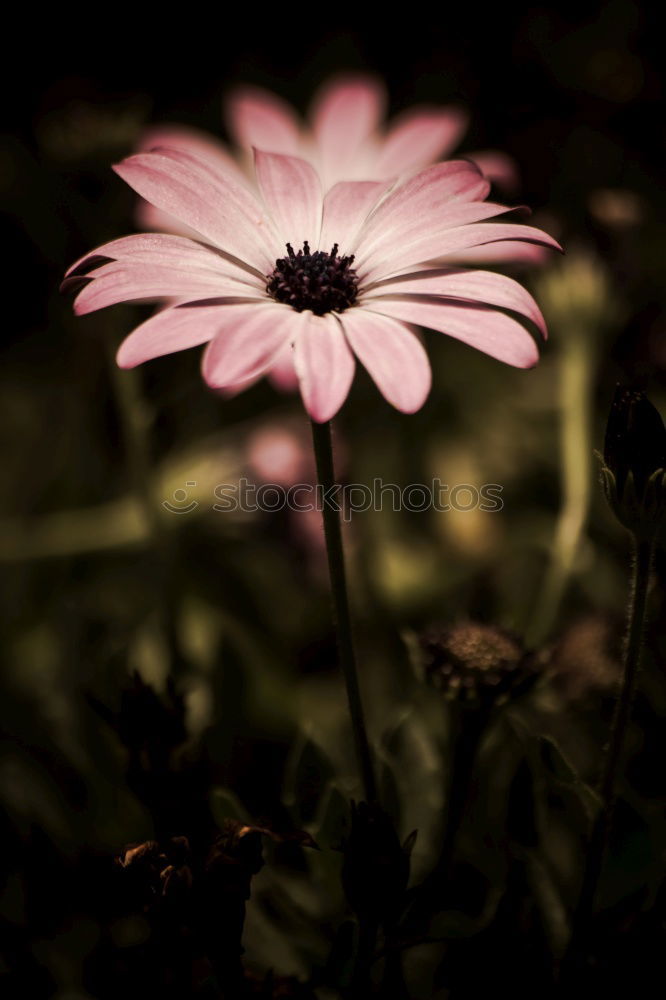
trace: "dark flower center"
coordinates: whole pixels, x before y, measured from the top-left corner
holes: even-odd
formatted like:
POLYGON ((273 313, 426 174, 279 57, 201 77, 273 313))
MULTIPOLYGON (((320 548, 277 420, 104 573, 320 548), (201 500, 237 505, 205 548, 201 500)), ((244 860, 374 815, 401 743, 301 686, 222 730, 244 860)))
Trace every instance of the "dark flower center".
POLYGON ((318 316, 330 312, 342 312, 356 302, 358 290, 358 278, 352 266, 355 256, 338 256, 338 243, 334 244, 330 252, 318 251, 311 253, 309 243, 305 241, 302 249, 295 253, 291 244, 287 244, 288 256, 276 260, 275 270, 268 276, 267 292, 275 300, 289 305, 298 311, 310 310, 318 316))

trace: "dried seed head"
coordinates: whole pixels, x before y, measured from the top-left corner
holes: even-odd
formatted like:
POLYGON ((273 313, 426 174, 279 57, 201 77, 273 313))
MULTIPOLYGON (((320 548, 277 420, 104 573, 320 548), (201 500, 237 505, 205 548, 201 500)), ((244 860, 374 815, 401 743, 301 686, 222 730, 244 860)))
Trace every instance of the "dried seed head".
POLYGON ((482 703, 487 704, 494 703, 525 678, 525 654, 519 642, 507 632, 495 626, 472 622, 464 622, 448 628, 432 628, 420 636, 419 643, 425 679, 448 699, 474 704, 482 703))

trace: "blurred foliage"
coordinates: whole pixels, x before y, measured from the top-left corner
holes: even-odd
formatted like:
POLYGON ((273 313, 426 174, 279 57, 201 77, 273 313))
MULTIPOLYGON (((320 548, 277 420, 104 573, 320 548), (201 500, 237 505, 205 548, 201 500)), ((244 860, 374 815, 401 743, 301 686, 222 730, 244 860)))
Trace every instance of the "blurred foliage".
MULTIPOLYGON (((248 995, 335 997, 350 979, 358 932, 341 883, 353 801, 360 797, 331 627, 325 563, 317 521, 285 513, 216 512, 214 489, 219 483, 277 481, 286 460, 308 474, 308 427, 298 401, 263 383, 232 399, 215 396, 199 380, 197 351, 158 360, 136 373, 114 370, 114 347, 149 307, 121 307, 77 320, 57 290, 65 266, 90 247, 132 230, 132 197, 108 167, 127 152, 147 120, 181 120, 218 132, 220 91, 239 78, 270 85, 303 107, 312 84, 338 66, 371 67, 387 76, 395 111, 416 101, 465 100, 474 113, 466 148, 498 146, 520 162, 523 200, 572 253, 524 279, 541 301, 553 334, 535 371, 514 371, 438 334, 426 335, 434 372, 433 393, 420 413, 405 418, 389 408, 361 372, 336 427, 340 472, 348 482, 501 484, 502 511, 356 513, 345 530, 362 685, 380 770, 382 803, 403 844, 414 829, 410 885, 383 944, 404 957, 404 996, 467 998, 510 983, 514 996, 547 996, 567 940, 613 700, 626 595, 627 541, 602 502, 593 462, 615 381, 648 386, 656 406, 666 409, 663 136, 652 126, 661 98, 661 56, 645 9, 623 0, 589 12, 541 9, 488 25, 475 50, 464 13, 427 29, 407 23, 397 34, 339 30, 302 48, 291 36, 276 46, 271 24, 253 27, 253 43, 211 33, 215 59, 187 54, 176 69, 162 66, 160 40, 147 42, 135 62, 123 37, 115 52, 77 53, 65 38, 50 62, 35 58, 32 85, 17 95, 0 142, 0 200, 10 248, 0 399, 3 464, 0 557, 4 571, 0 792, 5 868, 0 893, 6 994, 76 1000, 134 995, 184 996, 191 971, 200 996, 218 996, 214 965, 190 943, 194 918, 163 903, 161 874, 171 865, 183 885, 197 886, 211 847, 231 823, 259 831, 265 865, 253 874, 242 939, 248 995), (471 620, 529 637, 537 683, 478 720, 435 693, 412 668, 414 637, 430 624, 445 628, 471 620), (127 895, 118 878, 127 845, 160 843, 151 865, 150 906, 127 895), (443 883, 434 879, 461 745, 469 757, 459 825, 443 883), (266 464, 266 434, 278 430, 287 446, 266 464), (191 854, 174 860, 172 839, 185 837, 191 854)), ((636 989, 657 965, 665 927, 664 852, 664 555, 657 553, 647 646, 615 836, 603 886, 593 984, 636 989)), ((395 967, 384 955, 372 968, 379 989, 393 997, 395 967)), ((212 925, 228 942, 233 935, 218 912, 212 925)))

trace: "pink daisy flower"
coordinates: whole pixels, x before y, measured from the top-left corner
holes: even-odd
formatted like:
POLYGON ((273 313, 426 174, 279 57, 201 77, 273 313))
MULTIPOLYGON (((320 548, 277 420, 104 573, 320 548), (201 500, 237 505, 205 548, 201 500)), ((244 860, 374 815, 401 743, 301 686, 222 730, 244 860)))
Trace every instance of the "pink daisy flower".
MULTIPOLYGON (((302 121, 296 111, 277 95, 258 87, 242 86, 232 91, 225 101, 224 115, 228 132, 236 147, 233 152, 218 139, 196 129, 175 125, 154 126, 143 133, 139 147, 143 151, 161 147, 176 148, 207 160, 222 173, 235 175, 240 183, 254 180, 254 148, 298 157, 311 163, 319 174, 325 191, 337 182, 356 180, 394 180, 450 155, 462 139, 468 125, 468 114, 457 106, 424 106, 411 108, 384 126, 387 97, 386 88, 378 78, 363 73, 332 76, 314 96, 306 121, 302 121)), ((465 266, 503 263, 520 266, 542 264, 548 252, 537 244, 518 241, 503 241, 501 245, 474 247, 460 251, 455 261, 465 266)), ((518 182, 514 161, 504 153, 492 150, 468 155, 489 179, 507 192, 514 192, 518 182)), ((142 199, 137 212, 140 228, 198 237, 176 218, 142 199)), ((288 392, 297 389, 298 381, 290 351, 281 352, 267 375, 277 389, 288 392)), ((247 386, 243 384, 223 390, 228 396, 247 386)))
POLYGON ((78 315, 125 301, 166 301, 167 306, 136 328, 119 347, 118 365, 128 368, 166 354, 207 343, 203 358, 203 379, 213 388, 234 387, 263 375, 284 355, 292 355, 305 407, 315 422, 326 422, 336 414, 348 394, 359 359, 389 403, 407 414, 419 409, 428 395, 431 381, 430 365, 415 325, 441 331, 511 365, 528 369, 539 359, 534 339, 520 321, 499 310, 507 310, 532 322, 545 336, 545 323, 535 300, 515 280, 492 272, 431 265, 463 251, 517 242, 560 248, 552 238, 538 229, 507 222, 487 222, 511 209, 485 201, 491 186, 478 167, 467 160, 432 165, 394 186, 382 181, 346 181, 335 184, 324 196, 317 172, 307 161, 291 156, 256 151, 256 188, 239 179, 238 174, 180 149, 164 148, 131 156, 114 169, 141 197, 197 234, 197 239, 156 233, 130 236, 108 243, 76 263, 67 274, 81 288, 74 304, 78 315))

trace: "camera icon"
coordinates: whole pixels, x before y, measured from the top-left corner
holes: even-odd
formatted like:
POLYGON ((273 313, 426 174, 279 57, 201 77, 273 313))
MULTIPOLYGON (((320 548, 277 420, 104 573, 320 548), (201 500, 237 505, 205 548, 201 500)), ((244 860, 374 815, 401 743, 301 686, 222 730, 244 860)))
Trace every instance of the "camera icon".
MULTIPOLYGON (((174 491, 171 500, 166 500, 162 501, 162 506, 171 513, 190 513, 199 507, 199 503, 192 499, 188 500, 189 495, 187 489, 180 488, 174 491)), ((185 483, 185 487, 197 487, 197 481, 189 481, 185 483)))

